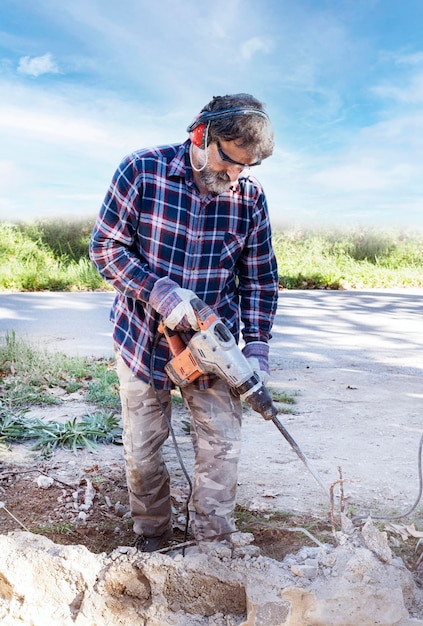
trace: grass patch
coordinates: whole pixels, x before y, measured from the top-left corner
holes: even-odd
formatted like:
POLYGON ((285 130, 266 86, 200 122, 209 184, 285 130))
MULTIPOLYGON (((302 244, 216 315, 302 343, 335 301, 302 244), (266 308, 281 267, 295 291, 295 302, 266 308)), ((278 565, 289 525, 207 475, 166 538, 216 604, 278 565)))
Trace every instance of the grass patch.
POLYGON ((47 524, 42 524, 32 529, 31 532, 49 537, 53 535, 73 535, 78 536, 77 527, 72 523, 65 521, 60 521, 47 524))
POLYGON ((83 416, 81 419, 73 418, 63 423, 52 420, 46 421, 35 417, 29 418, 24 411, 15 412, 4 408, 0 404, 0 444, 7 447, 10 442, 33 442, 32 449, 40 451, 41 455, 49 458, 57 448, 67 448, 76 453, 78 449, 87 448, 95 452, 99 444, 122 443, 122 430, 119 425, 119 420, 117 416, 101 412, 83 416))
POLYGON ((118 379, 113 362, 101 360, 91 362, 90 372, 86 374, 84 378, 86 382, 86 397, 87 401, 107 409, 120 409, 119 388, 118 379))
POLYGON ((392 230, 379 230, 368 228, 359 228, 322 230, 293 229, 282 232, 275 232, 273 238, 278 264, 280 285, 287 289, 335 289, 356 288, 423 287, 423 235, 392 230))
POLYGON ((59 447, 71 449, 75 453, 82 448, 87 448, 95 453, 99 444, 122 443, 122 430, 119 426, 119 421, 117 417, 113 415, 102 413, 95 413, 95 414, 83 416, 81 420, 74 418, 63 423, 53 421, 43 422, 39 419, 37 424, 30 429, 30 433, 35 441, 32 449, 41 451, 42 456, 49 457, 59 447))
POLYGON ((94 450, 99 443, 121 443, 121 430, 115 413, 120 413, 120 405, 117 375, 111 362, 104 359, 70 357, 61 353, 50 353, 16 337, 14 332, 0 339, 0 444, 5 445, 9 442, 34 440, 33 448, 41 451, 43 456, 48 456, 58 447, 71 448, 75 453, 79 448, 86 447, 94 450), (28 418, 27 413, 29 408, 63 403, 62 395, 76 392, 80 392, 85 401, 95 405, 98 410, 92 414, 83 416, 80 420, 74 418, 64 423, 53 421, 44 421, 38 418, 28 418))
POLYGON ((271 395, 272 399, 277 406, 278 410, 278 414, 293 414, 293 406, 296 402, 295 394, 293 394, 283 391, 279 391, 269 386, 269 391, 271 395))
MULTIPOLYGON (((11 442, 33 441, 33 449, 39 450, 43 456, 50 456, 58 447, 68 448, 74 451, 85 447, 94 451, 100 443, 121 443, 121 430, 118 417, 121 409, 119 393, 119 385, 114 362, 106 359, 71 357, 61 353, 51 353, 19 338, 13 332, 0 339, 0 445, 4 446, 11 442), (73 418, 64 423, 27 417, 30 408, 62 404, 64 395, 79 392, 81 399, 97 408, 94 412, 79 419, 73 418)), ((179 391, 175 389, 172 393, 172 405, 179 408, 184 404, 179 391)))
POLYGON ((87 224, 70 223, 60 222, 41 222, 37 224, 20 225, 0 222, 0 290, 29 291, 47 290, 52 291, 91 290, 108 288, 88 258, 88 242, 92 227, 87 224))
POLYGON ((72 357, 62 353, 51 353, 17 337, 14 331, 0 338, 0 388, 3 406, 12 406, 16 408, 25 408, 35 405, 59 404, 61 400, 56 391, 61 389, 68 394, 80 390, 85 393, 85 399, 98 405, 102 408, 118 409, 120 406, 118 390, 118 381, 113 362, 103 359, 72 357))
MULTIPOLYGON (((340 229, 327 229, 292 227, 283 231, 275 229, 273 235, 274 248, 278 262, 280 287, 288 289, 321 289, 423 287, 423 234, 392 229, 355 227, 340 229)), ((90 237, 95 221, 94 217, 89 219, 61 220, 42 220, 30 223, 19 223, 0 222, 0 290, 31 291, 44 290, 59 291, 111 289, 101 277, 89 259, 88 250, 90 237)))

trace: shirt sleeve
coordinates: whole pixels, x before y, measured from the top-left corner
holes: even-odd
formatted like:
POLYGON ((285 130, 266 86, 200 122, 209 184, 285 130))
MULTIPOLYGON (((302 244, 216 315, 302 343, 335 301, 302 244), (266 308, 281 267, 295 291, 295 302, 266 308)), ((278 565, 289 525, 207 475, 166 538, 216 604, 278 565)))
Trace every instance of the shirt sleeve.
POLYGON ((128 156, 120 164, 113 177, 94 227, 90 242, 90 258, 103 278, 123 295, 135 299, 147 301, 151 290, 158 277, 150 271, 148 265, 139 255, 132 252, 138 227, 140 199, 139 184, 142 173, 136 168, 134 157, 128 156))
POLYGON ((267 343, 271 337, 271 331, 277 307, 278 295, 278 274, 276 257, 272 245, 272 236, 266 197, 262 191, 257 200, 252 217, 252 226, 245 247, 238 264, 239 287, 241 318, 243 325, 242 333, 245 343, 260 341, 267 343))

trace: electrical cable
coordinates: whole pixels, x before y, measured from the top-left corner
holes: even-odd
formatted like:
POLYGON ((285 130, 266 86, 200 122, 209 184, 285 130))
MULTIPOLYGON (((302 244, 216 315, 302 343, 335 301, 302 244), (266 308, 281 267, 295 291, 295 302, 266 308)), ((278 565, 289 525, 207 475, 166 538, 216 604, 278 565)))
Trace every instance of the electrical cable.
POLYGON ((193 145, 192 141, 189 147, 189 152, 192 169, 196 172, 202 172, 206 167, 208 163, 208 137, 210 122, 209 122, 206 127, 204 140, 205 146, 204 150, 205 152, 205 161, 203 165, 199 168, 197 168, 194 164, 193 154, 192 152, 193 145))
POLYGON ((423 483, 422 460, 423 440, 423 436, 422 434, 420 441, 418 453, 418 463, 419 485, 419 490, 418 495, 415 502, 411 508, 404 513, 392 516, 375 516, 370 514, 364 515, 355 516, 351 519, 352 523, 366 519, 369 517, 376 520, 380 520, 391 521, 401 519, 409 516, 417 507, 420 501, 422 495, 423 489, 423 483))
POLYGON ((155 356, 157 346, 162 336, 160 332, 157 332, 153 342, 153 344, 150 356, 150 365, 149 369, 150 377, 150 383, 155 393, 156 399, 162 413, 166 420, 175 450, 181 469, 188 483, 189 489, 185 507, 186 519, 184 533, 184 542, 187 541, 190 517, 189 516, 189 502, 191 498, 193 489, 192 482, 181 455, 174 431, 171 421, 171 415, 166 409, 160 398, 154 382, 154 376, 153 367, 155 356))

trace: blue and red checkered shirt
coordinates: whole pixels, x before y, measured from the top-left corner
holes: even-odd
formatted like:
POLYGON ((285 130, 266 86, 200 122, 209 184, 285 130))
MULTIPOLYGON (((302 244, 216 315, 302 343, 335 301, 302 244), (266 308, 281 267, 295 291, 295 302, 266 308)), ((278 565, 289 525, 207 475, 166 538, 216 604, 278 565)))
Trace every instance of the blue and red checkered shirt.
MULTIPOLYGON (((101 275, 115 288, 116 296, 111 313, 114 341, 125 362, 136 376, 148 382, 153 371, 155 386, 168 389, 172 386, 164 370, 170 354, 164 337, 155 345, 159 316, 148 303, 151 289, 158 278, 168 276, 182 287, 193 291, 212 308, 238 340, 241 321, 244 342, 268 342, 277 305, 278 285, 277 265, 271 242, 271 232, 266 199, 261 185, 253 177, 240 178, 237 185, 219 195, 201 196, 194 182, 189 155, 189 140, 179 145, 170 145, 136 151, 125 158, 115 173, 95 225, 90 244, 90 256, 101 275)), ((200 382, 204 388, 208 383, 206 375, 200 382)))

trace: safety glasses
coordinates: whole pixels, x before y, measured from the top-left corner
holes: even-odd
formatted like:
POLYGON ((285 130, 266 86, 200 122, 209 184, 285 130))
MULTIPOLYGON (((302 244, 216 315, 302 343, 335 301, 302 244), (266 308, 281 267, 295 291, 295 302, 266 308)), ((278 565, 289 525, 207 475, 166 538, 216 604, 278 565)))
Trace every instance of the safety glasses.
POLYGON ((257 166, 261 164, 261 159, 256 161, 256 162, 248 164, 238 162, 234 160, 224 153, 218 141, 216 141, 216 144, 219 156, 221 160, 227 163, 241 167, 244 169, 257 166))

